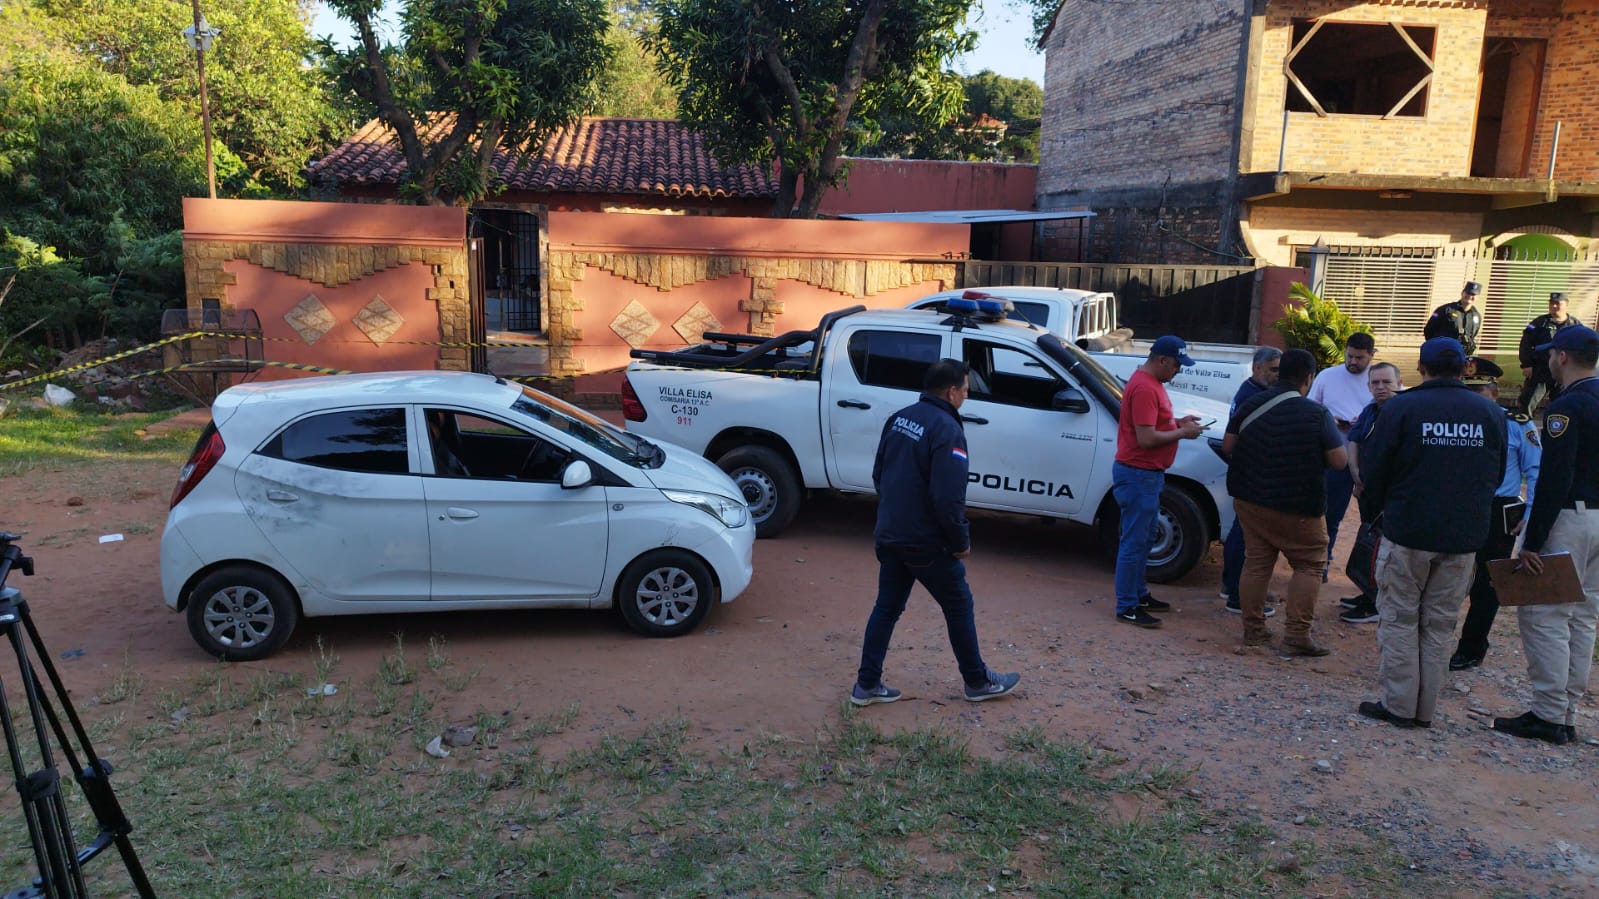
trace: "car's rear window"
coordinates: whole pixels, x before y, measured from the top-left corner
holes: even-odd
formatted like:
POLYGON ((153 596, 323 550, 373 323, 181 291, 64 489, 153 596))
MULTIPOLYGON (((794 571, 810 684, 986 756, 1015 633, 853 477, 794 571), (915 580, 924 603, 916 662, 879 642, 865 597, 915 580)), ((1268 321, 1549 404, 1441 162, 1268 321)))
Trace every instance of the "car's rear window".
POLYGON ((314 466, 356 472, 406 474, 409 470, 406 418, 403 407, 331 411, 303 418, 290 425, 259 450, 263 455, 314 466))

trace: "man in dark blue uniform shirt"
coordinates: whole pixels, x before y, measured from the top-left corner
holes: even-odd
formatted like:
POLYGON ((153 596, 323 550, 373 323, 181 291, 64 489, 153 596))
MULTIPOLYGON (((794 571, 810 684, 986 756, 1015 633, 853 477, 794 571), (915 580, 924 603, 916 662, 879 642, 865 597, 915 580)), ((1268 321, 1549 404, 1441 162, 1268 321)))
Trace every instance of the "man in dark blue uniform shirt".
POLYGON ((884 426, 874 464, 873 481, 879 496, 874 542, 880 566, 878 594, 865 631, 857 680, 849 700, 858 706, 897 701, 902 692, 882 683, 882 669, 891 637, 915 583, 921 582, 943 610, 952 647, 965 683, 964 698, 975 702, 1003 696, 1015 688, 1020 674, 999 674, 988 669, 981 655, 963 560, 971 555, 965 497, 969 466, 964 432, 958 411, 968 392, 968 366, 959 360, 943 359, 929 366, 919 401, 890 415, 884 426))
POLYGON ((1577 704, 1587 689, 1599 616, 1599 383, 1594 374, 1599 355, 1599 333, 1581 325, 1560 329, 1550 342, 1536 348, 1548 352, 1549 369, 1561 387, 1561 395, 1550 404, 1545 417, 1542 464, 1520 556, 1522 566, 1536 575, 1543 573, 1543 555, 1569 551, 1584 595, 1582 602, 1521 606, 1518 616, 1533 694, 1530 711, 1514 718, 1495 718, 1493 729, 1520 737, 1560 744, 1574 742, 1577 704))
POLYGON ((1473 305, 1482 291, 1482 284, 1473 281, 1465 283, 1459 300, 1438 307, 1429 318, 1424 327, 1424 338, 1446 337, 1458 340, 1467 355, 1475 354, 1477 338, 1481 328, 1481 313, 1473 305))
MULTIPOLYGON (((1241 615, 1239 588, 1245 556, 1243 529, 1235 517, 1224 544, 1221 598, 1225 600, 1226 610, 1241 615)), ((1277 380, 1282 351, 1274 347, 1265 346, 1257 349, 1252 360, 1252 374, 1238 389, 1232 400, 1229 417, 1235 416, 1242 405, 1253 396, 1270 388, 1277 380)), ((1276 613, 1268 606, 1265 613, 1268 618, 1276 613)))
MULTIPOLYGON (((1535 492, 1541 460, 1541 445, 1537 427, 1524 413, 1507 411, 1507 452, 1504 478, 1495 492, 1489 542, 1476 554, 1475 570, 1470 590, 1469 608, 1456 650, 1449 663, 1450 670, 1465 670, 1481 664, 1489 647, 1488 637, 1499 608, 1499 599, 1487 565, 1490 560, 1507 558, 1513 550, 1515 535, 1522 532, 1526 509, 1507 523, 1505 510, 1521 500, 1524 481, 1529 499, 1535 492)), ((1499 400, 1497 379, 1504 372, 1495 362, 1472 356, 1468 359, 1464 382, 1497 405, 1499 400)))
POLYGON ((1524 386, 1518 401, 1522 411, 1531 416, 1546 397, 1552 399, 1558 395, 1559 389, 1548 367, 1548 351, 1538 351, 1537 346, 1549 344, 1559 330, 1579 323, 1568 314, 1568 298, 1564 292, 1554 292, 1549 295, 1548 313, 1532 320, 1526 327, 1521 336, 1518 355, 1524 379, 1524 386))

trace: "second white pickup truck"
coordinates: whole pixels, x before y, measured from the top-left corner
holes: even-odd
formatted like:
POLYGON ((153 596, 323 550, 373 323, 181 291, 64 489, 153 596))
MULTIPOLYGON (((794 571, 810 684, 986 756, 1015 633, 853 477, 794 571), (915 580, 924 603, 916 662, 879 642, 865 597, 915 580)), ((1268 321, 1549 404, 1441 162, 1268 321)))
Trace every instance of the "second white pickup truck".
MULTIPOLYGON (((773 337, 706 333, 707 343, 674 352, 636 350, 622 389, 628 430, 685 447, 718 463, 739 484, 761 537, 778 534, 793 520, 809 487, 871 494, 873 463, 883 424, 891 413, 916 401, 927 365, 942 357, 962 359, 971 366, 971 391, 961 410, 971 458, 967 505, 1098 525, 1101 545, 1114 552, 1120 516, 1110 488, 1123 385, 1088 354, 1039 328, 1003 319, 1003 313, 970 307, 948 311, 847 309, 825 315, 817 328, 773 337)), ((1232 522, 1220 445, 1227 409, 1224 404, 1174 393, 1176 414, 1195 414, 1212 423, 1204 439, 1181 442, 1162 497, 1148 579, 1164 583, 1185 575, 1232 522)))
MULTIPOLYGON (((1084 348, 1108 371, 1125 381, 1147 357, 1153 339, 1115 339, 1119 336, 1130 336, 1132 331, 1118 330, 1116 297, 1111 293, 1076 289, 1017 285, 948 290, 923 297, 909 304, 908 308, 944 309, 951 299, 998 300, 1010 303, 1008 317, 1042 327, 1066 342, 1084 348), (1109 349, 1094 350, 1098 344, 1108 345, 1109 349)), ((1236 391, 1250 375, 1255 347, 1250 345, 1188 342, 1188 351, 1196 365, 1184 368, 1168 386, 1170 391, 1187 393, 1229 404, 1236 391)))

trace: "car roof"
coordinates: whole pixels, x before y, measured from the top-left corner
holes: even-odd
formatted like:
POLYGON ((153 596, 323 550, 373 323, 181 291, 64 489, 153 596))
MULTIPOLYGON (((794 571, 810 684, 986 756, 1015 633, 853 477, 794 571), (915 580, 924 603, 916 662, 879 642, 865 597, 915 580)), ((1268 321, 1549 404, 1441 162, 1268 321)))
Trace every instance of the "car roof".
POLYGON ((947 290, 918 299, 916 302, 959 298, 969 291, 983 294, 996 298, 1016 300, 1057 301, 1061 300, 1076 301, 1099 295, 1101 292, 1078 289, 1022 285, 996 285, 947 290))
MULTIPOLYGON (((875 326, 903 327, 908 324, 925 325, 930 323, 939 324, 949 317, 952 313, 926 309, 886 308, 858 312, 839 320, 838 325, 847 323, 853 327, 862 326, 875 326)), ((1040 332, 1044 329, 1013 319, 982 321, 965 327, 985 328, 1002 327, 1040 332)))
POLYGON ((390 403, 463 403, 491 408, 508 407, 520 390, 518 386, 487 374, 453 371, 398 371, 354 374, 247 383, 230 388, 218 396, 213 406, 213 414, 246 406, 257 408, 270 404, 286 416, 301 410, 336 406, 390 403))

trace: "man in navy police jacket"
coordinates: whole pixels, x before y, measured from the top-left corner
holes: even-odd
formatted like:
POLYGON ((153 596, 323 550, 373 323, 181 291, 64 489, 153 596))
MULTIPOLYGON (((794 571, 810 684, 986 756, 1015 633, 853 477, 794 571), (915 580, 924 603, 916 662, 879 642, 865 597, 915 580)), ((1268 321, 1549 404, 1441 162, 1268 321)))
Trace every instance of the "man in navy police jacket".
POLYGON ((981 656, 975 625, 972 598, 962 560, 970 556, 969 526, 965 514, 965 494, 968 475, 967 447, 958 410, 967 396, 968 365, 957 360, 942 359, 929 366, 919 401, 888 416, 874 463, 873 482, 879 496, 874 542, 880 566, 878 595, 865 632, 858 676, 849 701, 858 706, 897 701, 902 692, 882 683, 882 670, 892 633, 916 582, 920 582, 943 609, 952 648, 965 682, 964 699, 977 702, 1007 694, 1019 683, 1019 674, 999 674, 988 669, 981 656))

